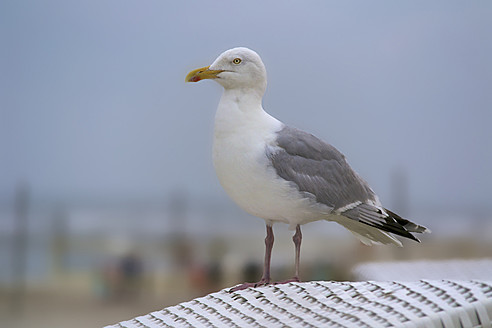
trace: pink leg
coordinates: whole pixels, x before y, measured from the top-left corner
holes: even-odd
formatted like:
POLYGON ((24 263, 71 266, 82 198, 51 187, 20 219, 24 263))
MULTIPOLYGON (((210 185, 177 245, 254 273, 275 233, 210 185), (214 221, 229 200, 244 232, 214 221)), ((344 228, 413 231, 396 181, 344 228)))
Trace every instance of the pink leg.
POLYGON ((244 283, 229 290, 229 292, 232 292, 245 289, 251 287, 256 287, 269 284, 270 282, 270 272, 271 254, 274 242, 274 237, 273 230, 272 226, 267 224, 266 227, 267 235, 265 239, 265 251, 264 268, 262 277, 260 281, 256 283, 244 283))
POLYGON ((293 239, 295 246, 295 274, 294 279, 299 282, 299 276, 300 256, 300 250, 302 239, 302 235, 300 225, 296 225, 296 232, 294 236, 293 235, 293 239))
POLYGON ((267 235, 265 239, 265 250, 264 269, 262 277, 263 278, 259 281, 266 284, 270 283, 271 275, 270 277, 271 255, 272 251, 274 242, 274 237, 273 230, 272 226, 267 224, 266 227, 267 231, 267 235))
POLYGON ((292 282, 298 282, 300 281, 299 276, 300 250, 302 239, 302 235, 300 225, 296 225, 296 232, 292 238, 295 245, 295 274, 293 278, 283 281, 275 283, 276 284, 282 284, 292 282))

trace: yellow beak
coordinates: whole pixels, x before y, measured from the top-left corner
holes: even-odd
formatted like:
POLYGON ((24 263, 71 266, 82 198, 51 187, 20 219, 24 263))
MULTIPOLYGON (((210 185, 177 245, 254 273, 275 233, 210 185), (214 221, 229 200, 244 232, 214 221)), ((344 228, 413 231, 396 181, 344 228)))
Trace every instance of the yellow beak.
POLYGON ((185 79, 185 82, 197 82, 204 79, 212 79, 216 78, 219 73, 223 72, 223 70, 209 70, 209 66, 200 68, 194 70, 189 73, 188 74, 185 79))

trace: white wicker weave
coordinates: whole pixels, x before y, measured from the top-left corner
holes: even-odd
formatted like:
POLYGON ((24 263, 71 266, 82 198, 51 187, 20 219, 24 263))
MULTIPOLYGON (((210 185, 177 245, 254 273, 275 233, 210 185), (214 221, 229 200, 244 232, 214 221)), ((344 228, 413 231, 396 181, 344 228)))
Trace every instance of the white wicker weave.
POLYGON ((423 280, 414 282, 321 282, 292 283, 281 285, 274 285, 230 293, 226 290, 221 291, 117 324, 109 327, 126 327, 130 328, 153 327, 447 327, 492 327, 492 281, 423 280))

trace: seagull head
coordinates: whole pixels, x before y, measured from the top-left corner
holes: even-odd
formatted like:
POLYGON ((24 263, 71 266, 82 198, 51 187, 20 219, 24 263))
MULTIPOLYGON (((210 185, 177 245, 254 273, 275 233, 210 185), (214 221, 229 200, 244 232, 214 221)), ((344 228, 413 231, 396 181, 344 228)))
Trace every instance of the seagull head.
POLYGON ((259 92, 263 94, 266 88, 266 69, 260 57, 257 53, 250 49, 242 47, 238 47, 225 51, 209 66, 192 70, 186 77, 185 82, 197 82, 204 79, 214 79, 226 89, 251 89, 259 92))

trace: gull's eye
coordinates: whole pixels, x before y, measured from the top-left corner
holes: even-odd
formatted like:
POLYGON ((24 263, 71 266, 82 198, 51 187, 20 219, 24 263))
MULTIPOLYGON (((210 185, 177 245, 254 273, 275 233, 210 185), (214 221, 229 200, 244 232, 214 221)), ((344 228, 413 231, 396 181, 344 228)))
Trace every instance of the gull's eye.
POLYGON ((237 65, 241 63, 242 60, 239 58, 234 58, 232 62, 237 65))

